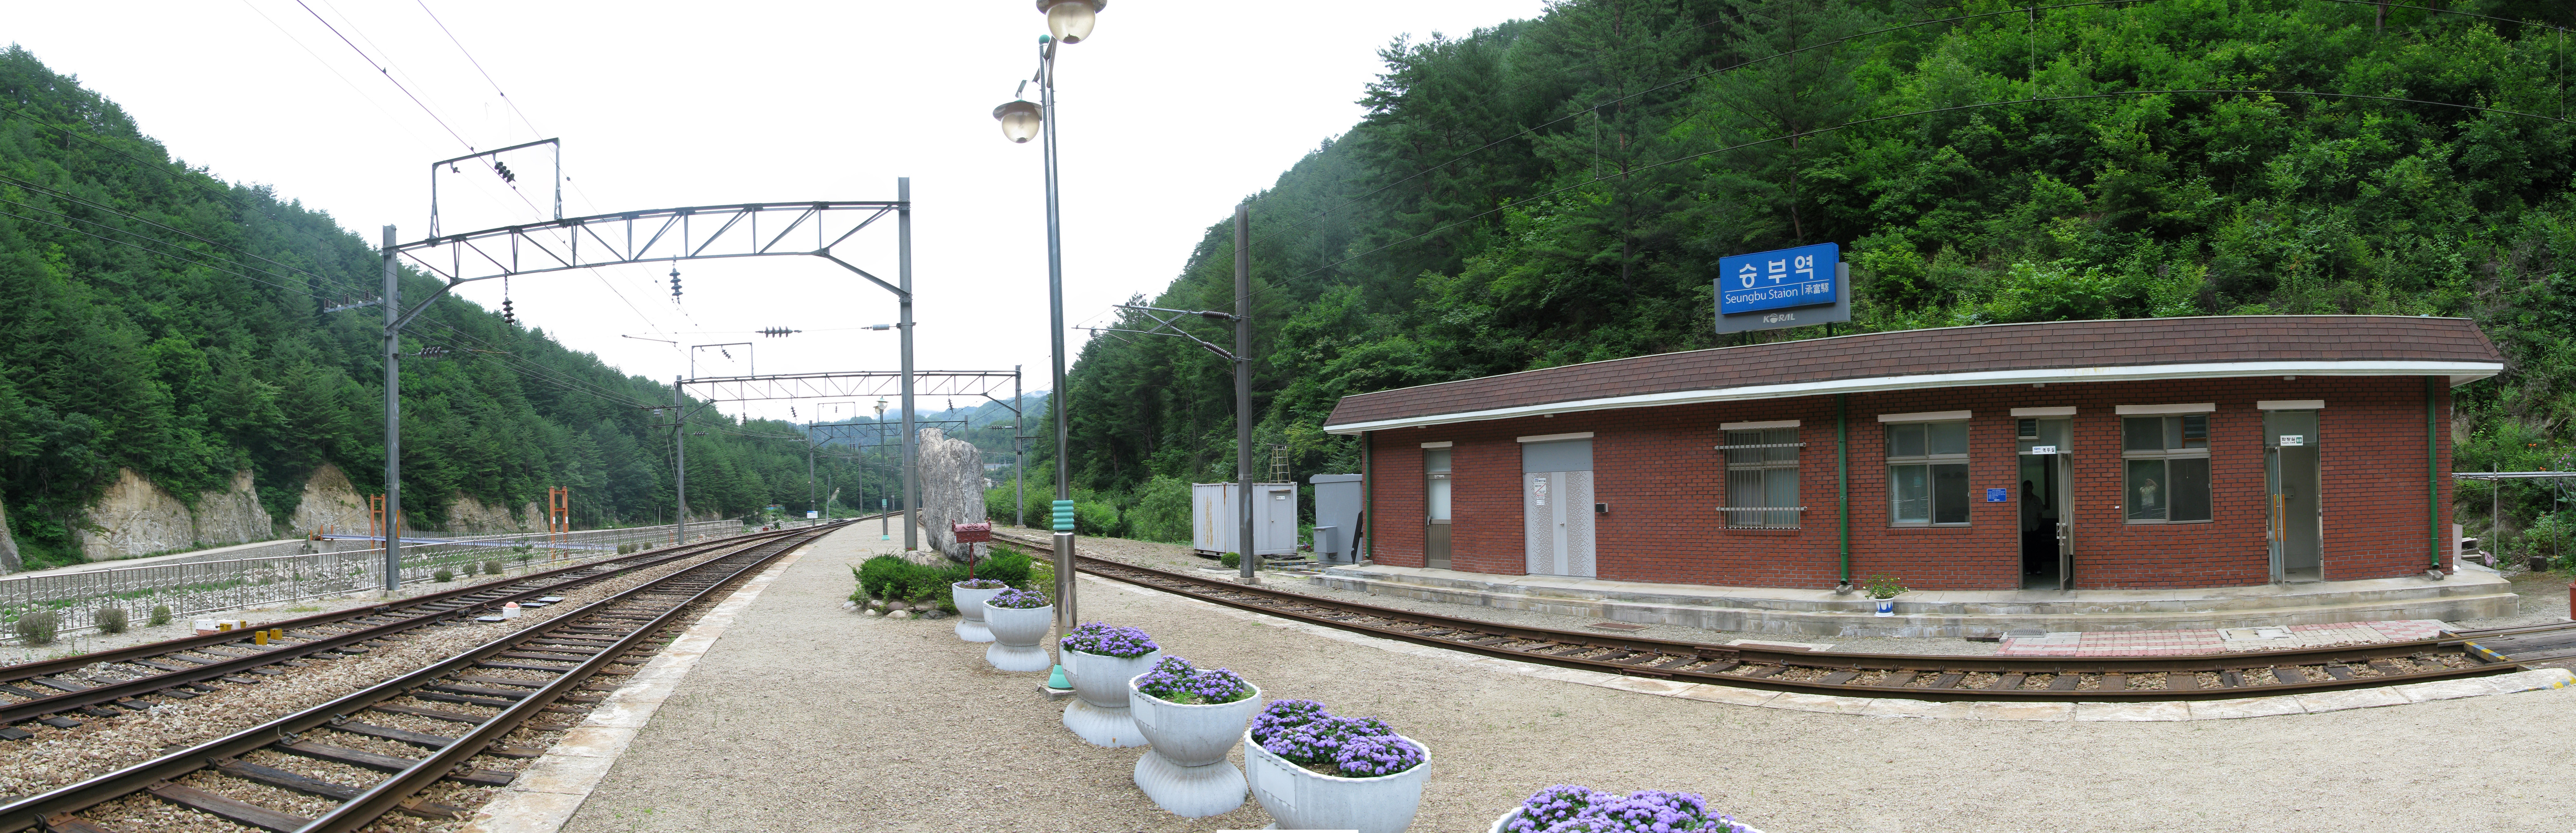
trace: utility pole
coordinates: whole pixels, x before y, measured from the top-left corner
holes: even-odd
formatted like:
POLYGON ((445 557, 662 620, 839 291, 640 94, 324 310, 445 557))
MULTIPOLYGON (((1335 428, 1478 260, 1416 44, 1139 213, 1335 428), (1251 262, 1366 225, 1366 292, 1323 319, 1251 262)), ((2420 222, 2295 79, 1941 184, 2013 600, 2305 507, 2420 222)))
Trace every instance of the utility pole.
POLYGON ((1235 374, 1238 476, 1240 493, 1238 550, 1239 578, 1248 583, 1254 581, 1257 556, 1254 544, 1253 483, 1251 448, 1253 436, 1250 385, 1250 293, 1248 239, 1248 202, 1237 204, 1234 220, 1235 267, 1235 346, 1233 358, 1235 374))
POLYGON ((1012 409, 1015 415, 1015 423, 1013 427, 1014 438, 1015 526, 1024 527, 1025 489, 1024 469, 1025 459, 1024 427, 1025 417, 1021 391, 1021 365, 1014 365, 1014 396, 1012 409))
POLYGON ((399 518, 400 514, 399 390, 400 372, 399 340, 401 313, 396 256, 397 237, 396 226, 388 224, 382 228, 383 277, 380 303, 385 313, 384 343, 385 503, 384 591, 388 597, 397 594, 401 587, 399 518))
POLYGON ((685 544, 685 526, 687 517, 685 491, 685 428, 686 406, 683 377, 675 376, 674 394, 675 484, 676 516, 674 522, 674 546, 685 544))
POLYGON ((914 344, 911 221, 908 177, 898 178, 898 199, 901 203, 898 213, 900 308, 899 320, 903 379, 901 402, 903 428, 901 473, 906 504, 906 551, 918 549, 919 480, 915 453, 914 344))
POLYGON ((812 441, 810 424, 809 422, 808 437, 808 451, 809 511, 813 512, 818 520, 822 517, 821 507, 816 503, 815 478, 815 455, 812 441))

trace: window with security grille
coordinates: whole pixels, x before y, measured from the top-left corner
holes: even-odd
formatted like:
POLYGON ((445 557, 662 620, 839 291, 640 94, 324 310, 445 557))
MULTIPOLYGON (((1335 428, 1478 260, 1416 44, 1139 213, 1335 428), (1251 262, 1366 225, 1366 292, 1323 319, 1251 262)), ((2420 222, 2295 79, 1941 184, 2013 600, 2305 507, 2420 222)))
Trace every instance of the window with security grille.
POLYGON ((1800 529, 1802 509, 1799 492, 1799 443, 1796 428, 1725 431, 1726 445, 1721 447, 1725 454, 1727 470, 1725 513, 1728 527, 1744 529, 1800 529))
POLYGON ((1887 441, 1888 487, 1892 526, 1966 525, 1970 520, 1970 498, 1968 464, 1968 423, 1961 421, 1900 423, 1886 425, 1887 441))
POLYGON ((2124 517, 2128 523, 2206 522, 2212 519, 2211 509, 2208 419, 2207 414, 2123 417, 2124 517))

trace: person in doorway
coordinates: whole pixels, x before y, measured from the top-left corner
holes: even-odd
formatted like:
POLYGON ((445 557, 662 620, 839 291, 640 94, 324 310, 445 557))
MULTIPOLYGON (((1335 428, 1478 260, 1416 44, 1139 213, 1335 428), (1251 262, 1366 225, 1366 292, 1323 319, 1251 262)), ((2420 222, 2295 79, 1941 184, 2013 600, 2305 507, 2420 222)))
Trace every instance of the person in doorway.
POLYGON ((2025 480, 2022 484, 2020 504, 2022 547, 2025 575, 2038 575, 2045 572, 2046 558, 2053 555, 2052 543, 2056 524, 2055 513, 2046 500, 2037 490, 2033 481, 2025 480))

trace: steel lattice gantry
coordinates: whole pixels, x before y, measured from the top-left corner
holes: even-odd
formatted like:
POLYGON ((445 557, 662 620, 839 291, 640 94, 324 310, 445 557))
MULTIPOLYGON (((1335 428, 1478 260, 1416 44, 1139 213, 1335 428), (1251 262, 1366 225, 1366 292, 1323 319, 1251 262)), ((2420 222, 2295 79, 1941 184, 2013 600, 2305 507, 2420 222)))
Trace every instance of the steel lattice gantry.
MULTIPOLYGON (((536 222, 399 243, 393 225, 383 228, 383 330, 386 510, 389 517, 400 517, 400 331, 439 298, 467 282, 647 262, 777 256, 807 256, 825 259, 897 296, 902 367, 897 379, 902 401, 905 472, 913 472, 913 340, 909 178, 898 178, 897 199, 890 201, 816 201, 730 204, 633 211, 536 222), (897 278, 890 282, 838 256, 833 250, 889 215, 897 218, 898 254, 897 278), (435 292, 406 308, 400 296, 398 266, 406 261, 443 282, 435 292)), ((684 461, 676 471, 675 539, 682 534, 687 517, 684 461)), ((673 426, 675 445, 685 454, 685 404, 673 426)), ((400 536, 389 534, 384 553, 389 565, 399 563, 400 536)), ((917 509, 907 509, 907 546, 914 546, 917 509)), ((916 503, 917 482, 906 476, 907 505, 916 503)))
MULTIPOLYGON (((684 384, 700 392, 699 398, 711 401, 733 401, 883 396, 898 392, 904 375, 894 371, 862 371, 725 377, 702 377, 685 380, 684 384)), ((1006 401, 999 393, 1011 391, 1019 385, 1019 373, 997 371, 917 371, 912 373, 915 396, 980 396, 996 402, 1006 401)))

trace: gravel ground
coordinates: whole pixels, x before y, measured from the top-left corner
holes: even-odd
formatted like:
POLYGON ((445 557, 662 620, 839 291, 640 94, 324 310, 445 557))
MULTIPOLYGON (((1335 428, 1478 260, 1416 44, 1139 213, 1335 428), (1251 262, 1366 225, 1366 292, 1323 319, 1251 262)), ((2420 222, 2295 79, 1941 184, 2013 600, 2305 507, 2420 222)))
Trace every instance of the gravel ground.
MULTIPOLYGON (((210 681, 219 690, 185 700, 151 694, 141 699, 155 704, 151 710, 110 718, 74 717, 84 724, 67 730, 30 722, 22 726, 36 734, 27 740, 0 743, 0 798, 32 794, 149 760, 172 751, 270 720, 412 671, 623 590, 705 560, 692 558, 599 582, 563 594, 565 603, 531 610, 509 622, 424 627, 373 644, 365 656, 332 660, 314 659, 254 686, 210 681)), ((371 749, 368 743, 391 744, 382 751, 418 758, 419 751, 393 752, 401 744, 330 732, 332 744, 371 749)), ((396 716, 371 712, 363 721, 452 735, 459 724, 445 724, 449 731, 395 723, 396 716)), ((488 709, 399 698, 394 703, 468 713, 489 713, 488 709)), ((554 738, 520 732, 511 744, 544 747, 554 738)), ((501 759, 484 756, 475 764, 503 768, 501 759)), ((484 798, 466 798, 464 806, 480 806, 484 798)), ((340 782, 361 787, 375 779, 340 782)))
MULTIPOLYGON (((1746 639, 1778 643, 1831 645, 1834 651, 1886 654, 1987 656, 1996 654, 1998 642, 1973 642, 1957 638, 1844 637, 1791 636, 1705 629, 1674 625, 1649 625, 1637 631, 1587 630, 1586 626, 1603 620, 1536 611, 1501 609, 1323 588, 1306 584, 1296 571, 1265 575, 1265 588, 1319 598, 1471 619, 1507 625, 1618 635, 1632 634, 1648 638, 1721 644, 1731 640, 1746 639)), ((1123 539, 1081 538, 1077 544, 1079 554, 1157 568, 1189 571, 1218 566, 1214 561, 1193 555, 1189 546, 1123 539)), ((1206 575, 1229 575, 1228 571, 1217 570, 1206 575)))
MULTIPOLYGON (((1700 792, 1749 823, 1774 831, 2343 830, 2362 820, 2401 820, 2420 829, 2564 832, 2576 816, 2576 784, 2553 778, 2493 779, 2533 749, 2558 749, 2574 689, 2249 720, 2147 723, 1905 720, 1800 712, 1652 696, 1514 675, 1306 636, 1168 596, 1082 582, 1084 617, 1146 628, 1171 653, 1242 672, 1271 698, 1317 698, 1341 714, 1376 714, 1431 747, 1434 767, 1415 831, 1479 831, 1504 809, 1546 784, 1577 783, 1621 791, 1660 788, 1700 792)), ((767 590, 676 690, 568 826, 568 831, 849 830, 1191 831, 1258 828, 1270 821, 1255 803, 1214 819, 1184 820, 1154 809, 1130 783, 1137 751, 1090 748, 1060 726, 1061 706, 1034 693, 1037 675, 993 673, 945 621, 892 621, 839 610, 851 583, 846 569, 878 546, 872 535, 830 538, 767 590)))

